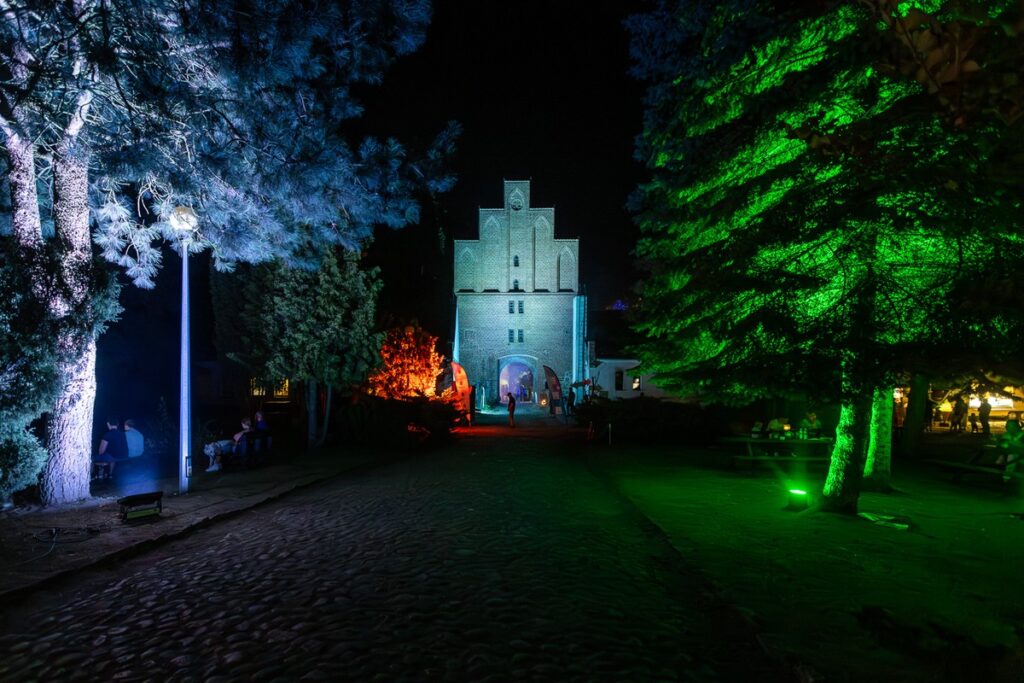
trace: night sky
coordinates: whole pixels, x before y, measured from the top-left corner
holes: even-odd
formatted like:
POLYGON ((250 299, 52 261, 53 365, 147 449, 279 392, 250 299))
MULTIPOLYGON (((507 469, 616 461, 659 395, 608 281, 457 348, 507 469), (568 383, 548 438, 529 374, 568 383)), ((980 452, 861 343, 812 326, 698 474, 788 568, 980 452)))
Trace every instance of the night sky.
MULTIPOLYGON (((383 324, 405 324, 414 318, 442 340, 442 350, 448 352, 454 306, 452 291, 452 239, 477 237, 477 208, 501 206, 503 179, 532 179, 532 205, 556 207, 556 238, 581 238, 581 279, 590 297, 590 309, 599 309, 628 294, 637 277, 631 254, 637 233, 623 205, 642 177, 643 169, 632 160, 634 137, 641 131, 641 85, 629 77, 628 37, 621 23, 638 5, 604 0, 600 2, 437 2, 426 42, 419 51, 395 63, 382 84, 361 94, 368 109, 354 129, 379 136, 395 135, 412 150, 425 148, 450 119, 460 122, 464 129, 451 165, 459 180, 454 191, 425 202, 421 224, 394 231, 380 229, 367 260, 381 267, 384 285, 379 308, 383 324)), ((109 413, 125 417, 152 414, 159 396, 166 396, 173 412, 177 398, 178 328, 181 261, 168 251, 154 291, 141 291, 128 284, 121 299, 126 312, 99 341, 97 420, 109 413)), ((209 260, 201 256, 193 260, 193 359, 198 362, 215 358, 208 281, 209 260)))
POLYGON ((411 145, 426 145, 448 120, 458 120, 464 129, 452 167, 459 179, 453 192, 438 197, 436 206, 428 207, 421 224, 392 234, 380 234, 371 257, 382 266, 385 285, 381 307, 400 318, 416 318, 441 338, 450 336, 453 301, 451 294, 451 239, 477 238, 477 208, 502 206, 502 179, 532 179, 532 205, 556 207, 556 237, 581 239, 581 282, 586 286, 591 308, 601 308, 626 295, 637 278, 631 255, 637 233, 623 205, 641 179, 643 169, 632 160, 634 139, 641 129, 641 85, 629 77, 628 36, 621 22, 638 7, 632 2, 512 2, 438 2, 424 48, 398 63, 368 100, 367 124, 380 133, 392 132, 411 145))

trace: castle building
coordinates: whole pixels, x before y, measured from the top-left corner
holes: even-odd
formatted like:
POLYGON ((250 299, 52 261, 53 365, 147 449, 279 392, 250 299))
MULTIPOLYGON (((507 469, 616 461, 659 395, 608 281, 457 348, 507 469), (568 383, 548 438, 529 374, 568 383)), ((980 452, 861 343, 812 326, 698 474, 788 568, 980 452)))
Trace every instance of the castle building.
POLYGON ((569 383, 585 380, 589 369, 586 341, 586 297, 579 292, 579 240, 554 237, 554 208, 533 208, 530 203, 530 181, 504 181, 504 186, 504 207, 479 210, 479 240, 455 240, 454 261, 454 288, 456 307, 453 359, 465 368, 470 383, 477 387, 479 401, 505 400, 508 392, 522 402, 536 401, 546 395, 545 366, 553 371, 567 392, 569 383))

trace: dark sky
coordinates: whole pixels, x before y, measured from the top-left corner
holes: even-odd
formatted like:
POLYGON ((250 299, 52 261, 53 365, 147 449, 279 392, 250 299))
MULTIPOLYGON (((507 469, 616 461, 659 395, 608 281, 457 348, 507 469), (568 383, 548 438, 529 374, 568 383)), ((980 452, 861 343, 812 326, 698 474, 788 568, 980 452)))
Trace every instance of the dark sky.
POLYGON ((438 1, 425 45, 415 54, 394 65, 383 85, 368 97, 367 125, 378 133, 392 133, 411 146, 423 146, 450 120, 458 120, 464 128, 452 166, 459 179, 456 188, 426 209, 422 223, 391 234, 380 234, 370 257, 382 266, 385 289, 380 306, 400 319, 416 318, 442 339, 451 335, 451 238, 477 238, 477 208, 501 206, 503 179, 532 179, 532 205, 556 207, 556 237, 581 239, 581 280, 590 296, 590 308, 601 308, 626 295, 637 276, 630 257, 637 235, 623 204, 642 177, 642 168, 632 160, 634 138, 641 130, 641 85, 629 78, 628 37, 621 22, 638 7, 634 3, 603 1, 494 2, 438 1))
MULTIPOLYGON (((632 3, 601 1, 496 2, 489 0, 439 0, 425 46, 392 66, 382 86, 363 93, 368 109, 359 126, 379 135, 394 135, 411 148, 425 148, 449 120, 458 120, 464 128, 452 166, 459 179, 455 190, 426 204, 421 224, 396 231, 380 230, 369 259, 381 267, 385 286, 380 304, 381 314, 400 324, 415 318, 445 343, 452 333, 452 238, 477 238, 477 208, 501 206, 503 179, 532 179, 532 205, 556 207, 556 237, 581 239, 581 276, 594 310, 627 295, 636 278, 630 254, 637 235, 623 205, 643 173, 632 160, 633 139, 640 131, 642 88, 628 77, 628 40, 621 21, 635 9, 632 3)), ((122 297, 125 312, 99 340, 97 415, 151 416, 161 395, 176 412, 181 260, 168 251, 154 291, 143 291, 126 284, 122 297)), ((209 257, 204 255, 192 259, 192 360, 212 360, 215 354, 208 284, 209 257)))

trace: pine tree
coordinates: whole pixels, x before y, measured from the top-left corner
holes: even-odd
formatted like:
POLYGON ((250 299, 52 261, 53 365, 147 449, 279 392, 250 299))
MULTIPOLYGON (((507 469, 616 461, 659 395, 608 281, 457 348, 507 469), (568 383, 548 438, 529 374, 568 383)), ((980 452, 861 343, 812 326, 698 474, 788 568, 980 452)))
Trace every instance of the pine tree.
POLYGON ((956 306, 961 287, 997 262, 1020 263, 1020 240, 995 246, 986 230, 995 225, 1011 230, 1018 225, 1019 199, 981 173, 995 129, 981 125, 969 136, 957 136, 926 112, 928 94, 915 82, 890 78, 875 67, 884 51, 882 34, 868 7, 852 3, 813 5, 738 0, 714 5, 683 1, 659 4, 657 11, 631 20, 638 75, 650 81, 644 132, 637 154, 650 167, 653 179, 639 190, 633 203, 644 235, 637 249, 652 269, 644 288, 640 329, 649 338, 639 352, 663 386, 733 403, 792 390, 838 399, 842 409, 824 499, 826 509, 855 512, 871 433, 872 396, 891 389, 895 375, 937 359, 968 362, 981 350, 1000 352, 991 341, 1006 338, 1007 320, 981 320, 956 306))
POLYGON ((49 458, 42 488, 45 501, 56 503, 87 497, 95 380, 96 314, 91 309, 98 274, 92 258, 92 241, 139 286, 150 287, 160 262, 159 240, 181 241, 192 252, 210 248, 219 267, 278 258, 313 266, 326 246, 354 246, 379 223, 398 228, 418 218, 413 189, 444 190, 451 181, 436 171, 451 137, 449 130, 421 158, 413 159, 397 141, 366 139, 353 148, 342 125, 362 113, 352 88, 379 82, 388 64, 421 43, 430 12, 426 0, 380 0, 348 6, 282 0, 264 3, 179 0, 29 0, 4 9, 0 26, 0 126, 10 197, 11 234, 25 261, 38 264, 31 277, 33 293, 54 319, 91 321, 78 326, 64 325, 58 340, 62 388, 50 411, 49 458), (178 205, 192 207, 200 217, 196 231, 182 239, 168 221, 178 205), (61 256, 48 272, 42 256, 52 246, 61 256))
POLYGON ((285 379, 303 383, 307 398, 308 441, 311 446, 322 444, 327 435, 333 390, 360 385, 378 362, 382 335, 375 331, 376 303, 381 284, 376 269, 366 270, 360 267, 359 252, 325 252, 318 269, 290 268, 280 261, 243 269, 234 275, 216 278, 217 298, 222 301, 235 300, 238 308, 214 311, 218 318, 225 317, 225 324, 218 336, 218 344, 229 357, 241 363, 258 382, 270 387, 285 379), (318 400, 321 385, 325 394, 326 407, 322 421, 318 420, 318 400))

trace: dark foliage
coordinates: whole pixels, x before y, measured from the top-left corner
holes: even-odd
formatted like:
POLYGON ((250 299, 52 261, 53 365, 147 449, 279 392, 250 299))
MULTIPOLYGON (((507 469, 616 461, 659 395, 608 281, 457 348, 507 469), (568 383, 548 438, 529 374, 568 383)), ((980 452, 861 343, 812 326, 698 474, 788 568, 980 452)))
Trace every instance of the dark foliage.
POLYGON ((634 443, 667 443, 691 446, 702 446, 711 443, 719 434, 720 426, 710 418, 710 414, 698 404, 687 404, 645 397, 626 400, 611 400, 599 398, 576 405, 575 416, 578 424, 584 427, 593 426, 596 435, 606 434, 607 425, 612 424, 614 441, 624 441, 634 443))
POLYGON ((438 399, 416 398, 408 400, 387 399, 362 394, 352 395, 349 402, 340 402, 334 419, 337 439, 344 444, 355 444, 365 446, 378 446, 389 449, 404 450, 427 448, 448 442, 451 437, 451 430, 458 418, 457 412, 451 404, 438 399))

